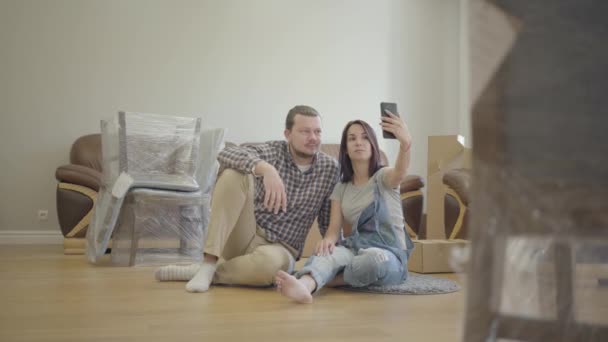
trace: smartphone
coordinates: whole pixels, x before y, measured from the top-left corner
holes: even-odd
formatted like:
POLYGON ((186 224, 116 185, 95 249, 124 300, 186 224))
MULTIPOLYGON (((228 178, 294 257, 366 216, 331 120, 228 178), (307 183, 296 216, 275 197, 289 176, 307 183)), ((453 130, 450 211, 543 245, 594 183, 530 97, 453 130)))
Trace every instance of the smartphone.
MULTIPOLYGON (((381 111, 381 116, 385 116, 388 117, 388 114, 386 114, 385 110, 389 111, 397 116, 399 116, 396 103, 383 102, 382 101, 380 105, 381 111)), ((383 130, 383 138, 388 139, 396 139, 396 137, 391 133, 383 130)))

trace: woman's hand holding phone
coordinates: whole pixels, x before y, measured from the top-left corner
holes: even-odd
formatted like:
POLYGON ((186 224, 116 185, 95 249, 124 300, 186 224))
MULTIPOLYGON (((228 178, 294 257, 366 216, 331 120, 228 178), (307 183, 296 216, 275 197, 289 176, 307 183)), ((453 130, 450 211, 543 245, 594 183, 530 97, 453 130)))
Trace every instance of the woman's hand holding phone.
POLYGON ((383 132, 384 139, 385 138, 397 139, 404 147, 408 148, 411 144, 411 136, 408 127, 402 119, 396 112, 396 104, 392 103, 381 103, 382 116, 381 117, 381 125, 383 132))

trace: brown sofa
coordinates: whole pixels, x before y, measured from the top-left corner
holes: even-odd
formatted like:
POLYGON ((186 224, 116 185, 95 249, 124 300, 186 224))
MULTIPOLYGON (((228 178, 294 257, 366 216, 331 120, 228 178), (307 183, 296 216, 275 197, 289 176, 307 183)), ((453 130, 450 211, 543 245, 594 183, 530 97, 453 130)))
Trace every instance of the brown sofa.
POLYGON ((469 206, 470 202, 471 170, 469 169, 460 168, 451 170, 446 172, 443 177, 443 182, 446 188, 446 194, 444 198, 444 212, 445 234, 448 239, 468 239, 468 219, 470 215, 470 210, 469 206))
POLYGON ((56 192, 56 201, 59 224, 64 238, 64 254, 83 254, 85 246, 85 236, 92 214, 101 182, 102 161, 101 156, 101 134, 92 134, 80 137, 73 144, 70 151, 70 164, 57 167, 55 177, 59 181, 56 192))
MULTIPOLYGON (((86 228, 88 227, 100 185, 102 168, 101 157, 101 134, 91 134, 79 138, 73 143, 70 153, 70 164, 61 166, 56 171, 56 178, 59 182, 57 188, 57 209, 60 227, 64 237, 64 254, 84 254, 86 228)), ((406 226, 409 234, 415 236, 419 231, 422 213, 423 197, 421 190, 424 184, 420 176, 409 175, 401 186, 402 205, 405 213, 406 226)), ((309 256, 320 236, 318 229, 313 227, 307 239, 304 250, 304 256, 309 256)), ((323 144, 321 150, 337 159, 339 150, 339 144, 323 144)), ((383 161, 386 162, 386 156, 383 151, 383 161)))

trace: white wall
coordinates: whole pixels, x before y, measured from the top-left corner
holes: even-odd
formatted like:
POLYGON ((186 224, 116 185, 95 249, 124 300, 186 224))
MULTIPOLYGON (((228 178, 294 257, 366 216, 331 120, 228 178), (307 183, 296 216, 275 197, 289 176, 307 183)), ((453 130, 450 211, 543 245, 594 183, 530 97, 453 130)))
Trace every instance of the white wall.
MULTIPOLYGON (((0 230, 39 230, 58 231, 55 204, 55 167, 68 162, 69 146, 79 135, 99 131, 99 120, 121 110, 203 117, 207 126, 228 128, 228 140, 237 142, 281 139, 285 114, 295 104, 310 104, 324 115, 324 142, 338 142, 343 124, 354 118, 361 118, 373 124, 379 123, 379 101, 396 100, 414 135, 412 173, 426 175, 426 139, 428 134, 446 134, 458 129, 460 119, 453 113, 458 110, 458 44, 459 6, 456 0, 295 1, 285 0, 162 1, 158 0, 58 0, 52 1, 0 0, 0 230), (37 222, 37 209, 49 209, 49 221, 37 222)), ((390 156, 394 155, 396 147, 390 143, 382 143, 390 156)))
MULTIPOLYGON (((399 16, 394 22, 391 43, 395 46, 391 66, 395 71, 391 78, 391 86, 388 94, 398 102, 400 110, 405 117, 414 138, 411 173, 427 177, 427 138, 431 135, 462 134, 468 135, 469 114, 461 105, 461 42, 461 0, 410 0, 400 2, 399 16)), ((393 156, 399 147, 391 141, 385 144, 384 148, 393 156)))

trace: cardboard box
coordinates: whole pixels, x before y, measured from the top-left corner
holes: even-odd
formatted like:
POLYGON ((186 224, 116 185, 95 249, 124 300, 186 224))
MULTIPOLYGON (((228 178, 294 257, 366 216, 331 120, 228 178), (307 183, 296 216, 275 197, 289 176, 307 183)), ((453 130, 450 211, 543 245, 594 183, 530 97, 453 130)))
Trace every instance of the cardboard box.
POLYGON ((443 182, 443 176, 448 170, 459 168, 464 168, 471 169, 472 165, 472 158, 471 149, 465 147, 464 137, 456 135, 447 135, 443 136, 428 136, 427 194, 427 206, 426 239, 445 239, 444 206, 444 200, 446 192, 446 188, 443 182))
POLYGON ((465 247, 470 241, 458 239, 452 240, 414 240, 415 247, 408 262, 408 269, 413 272, 420 273, 450 273, 454 272, 450 264, 450 259, 452 256, 452 249, 456 247, 465 247))

